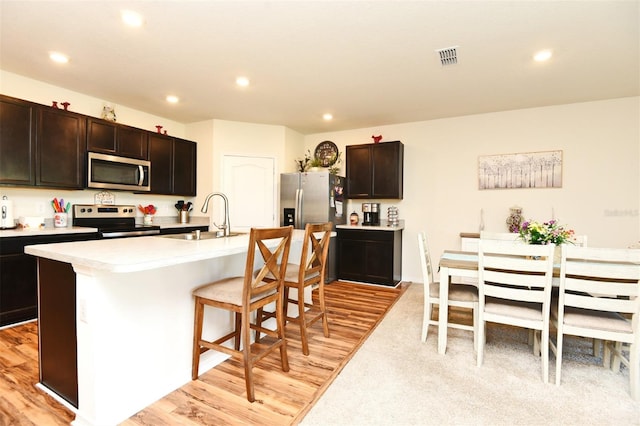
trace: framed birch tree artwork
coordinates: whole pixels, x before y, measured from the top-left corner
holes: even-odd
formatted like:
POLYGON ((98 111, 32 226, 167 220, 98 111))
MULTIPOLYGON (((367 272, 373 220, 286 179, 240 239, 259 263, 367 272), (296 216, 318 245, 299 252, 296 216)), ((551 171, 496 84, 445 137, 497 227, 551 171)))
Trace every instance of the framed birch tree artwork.
POLYGON ((480 190, 491 189, 536 188, 562 188, 562 151, 546 151, 540 152, 479 156, 478 165, 478 181, 480 190))

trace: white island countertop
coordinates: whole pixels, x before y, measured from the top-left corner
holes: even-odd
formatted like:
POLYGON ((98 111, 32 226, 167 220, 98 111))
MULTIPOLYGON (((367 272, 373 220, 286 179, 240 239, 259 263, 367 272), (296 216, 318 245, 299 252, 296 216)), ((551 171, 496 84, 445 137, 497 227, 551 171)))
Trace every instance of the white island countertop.
MULTIPOLYGON (((142 271, 247 252, 249 233, 236 236, 212 239, 194 240, 185 240, 160 236, 149 236, 120 239, 110 239, 25 246, 25 253, 82 267, 98 270, 120 273, 142 271)), ((304 237, 304 230, 294 230, 292 242, 301 241, 304 237)))

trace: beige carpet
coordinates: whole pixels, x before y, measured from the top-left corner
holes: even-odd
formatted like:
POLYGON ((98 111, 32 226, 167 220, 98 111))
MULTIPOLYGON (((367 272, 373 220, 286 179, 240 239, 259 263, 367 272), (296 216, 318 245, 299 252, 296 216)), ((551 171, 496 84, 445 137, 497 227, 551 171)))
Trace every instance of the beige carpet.
POLYGON ((601 359, 589 356, 591 344, 583 339, 566 338, 561 387, 555 385, 555 356, 550 354, 550 383, 545 385, 541 379, 541 362, 527 345, 527 331, 495 325, 489 326, 483 367, 477 367, 471 332, 449 329, 447 355, 437 355, 437 330, 432 325, 426 344, 420 341, 423 296, 421 284, 413 284, 405 293, 300 424, 305 426, 320 425, 428 425, 432 424, 527 425, 640 425, 640 403, 633 402, 629 395, 628 370, 615 373, 600 366, 601 359))

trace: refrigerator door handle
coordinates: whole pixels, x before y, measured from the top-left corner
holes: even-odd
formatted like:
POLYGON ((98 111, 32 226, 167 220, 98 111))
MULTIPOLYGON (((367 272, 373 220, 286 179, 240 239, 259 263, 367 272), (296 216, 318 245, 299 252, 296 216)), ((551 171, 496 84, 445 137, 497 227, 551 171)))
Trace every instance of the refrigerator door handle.
POLYGON ((304 193, 302 189, 297 189, 296 192, 296 200, 295 221, 294 228, 298 229, 302 229, 301 224, 302 226, 302 209, 303 199, 304 193))

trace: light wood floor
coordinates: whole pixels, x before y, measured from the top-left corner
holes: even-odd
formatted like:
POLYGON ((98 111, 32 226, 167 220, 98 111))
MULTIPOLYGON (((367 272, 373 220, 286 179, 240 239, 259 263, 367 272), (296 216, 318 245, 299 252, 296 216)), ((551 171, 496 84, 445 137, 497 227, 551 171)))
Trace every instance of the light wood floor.
MULTIPOLYGON (((213 425, 236 424, 295 425, 300 421, 334 379, 386 313, 408 286, 401 284, 397 289, 340 282, 335 282, 325 287, 331 338, 324 338, 320 324, 316 323, 309 331, 310 356, 302 356, 299 331, 296 324, 288 324, 286 330, 290 368, 288 373, 281 372, 278 351, 264 358, 254 369, 256 402, 250 403, 246 400, 243 368, 237 360, 230 359, 136 414, 122 424, 126 426, 213 425)), ((0 425, 64 425, 73 420, 74 414, 34 386, 38 379, 37 350, 37 326, 35 322, 0 331, 0 425)))

